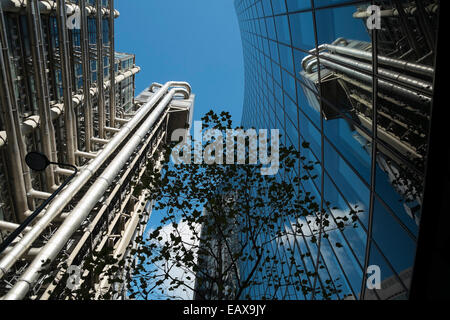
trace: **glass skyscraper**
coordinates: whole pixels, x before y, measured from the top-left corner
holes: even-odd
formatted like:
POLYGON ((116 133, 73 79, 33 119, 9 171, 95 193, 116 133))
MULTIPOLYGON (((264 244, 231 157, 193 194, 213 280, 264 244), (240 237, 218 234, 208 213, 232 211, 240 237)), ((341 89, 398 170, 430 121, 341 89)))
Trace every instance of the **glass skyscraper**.
MULTIPOLYGON (((300 230, 292 228, 293 237, 289 242, 289 248, 272 247, 282 259, 287 257, 286 249, 293 250, 298 260, 311 275, 302 275, 304 282, 317 287, 329 286, 335 290, 330 299, 406 299, 409 294, 416 251, 425 176, 431 113, 433 104, 434 64, 436 49, 439 0, 415 1, 279 0, 234 0, 240 25, 245 65, 245 91, 242 123, 244 127, 280 129, 285 144, 294 146, 303 156, 296 169, 296 175, 315 177, 300 186, 303 192, 309 192, 319 200, 321 209, 329 214, 332 224, 323 228, 318 236, 327 234, 318 241, 313 241, 312 227, 307 224, 300 230), (378 267, 381 275, 381 289, 369 289, 366 284, 372 267, 378 267), (317 164, 313 170, 306 170, 304 165, 311 161, 317 164), (353 217, 353 222, 344 220, 347 215, 353 217), (343 223, 345 228, 335 228, 343 223)), ((311 299, 311 293, 303 293, 289 286, 276 292, 269 285, 249 288, 248 293, 254 299, 270 296, 280 299, 311 299)), ((285 277, 295 277, 288 265, 274 267, 285 277)))

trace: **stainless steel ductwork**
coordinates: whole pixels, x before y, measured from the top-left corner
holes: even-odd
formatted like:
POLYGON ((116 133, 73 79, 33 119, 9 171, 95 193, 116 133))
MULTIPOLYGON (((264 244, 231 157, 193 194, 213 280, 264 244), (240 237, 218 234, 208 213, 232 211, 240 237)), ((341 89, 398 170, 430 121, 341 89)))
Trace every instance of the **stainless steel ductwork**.
POLYGON ((47 209, 45 215, 33 226, 32 230, 23 237, 13 248, 8 254, 0 260, 0 278, 2 278, 48 226, 62 212, 65 207, 98 170, 117 149, 130 135, 146 117, 147 117, 157 104, 160 99, 164 97, 169 88, 175 86, 183 86, 186 90, 186 94, 190 94, 191 90, 189 84, 182 82, 168 82, 159 90, 153 95, 147 103, 140 108, 133 118, 122 127, 120 132, 115 135, 109 142, 88 165, 82 168, 77 176, 55 199, 47 209))
MULTIPOLYGON (((0 4, 5 12, 11 12, 16 13, 21 11, 26 7, 29 0, 0 0, 0 4)), ((56 1, 46 0, 40 0, 39 3, 39 9, 42 14, 48 15, 54 13, 57 9, 56 1)), ((66 3, 66 10, 69 15, 72 15, 76 11, 79 6, 73 3, 66 3)), ((85 7, 87 14, 91 15, 95 15, 98 10, 94 7, 90 5, 85 7)), ((106 8, 102 8, 101 12, 103 16, 110 16, 110 9, 106 8)), ((118 10, 114 10, 114 17, 118 18, 120 14, 118 10)))
MULTIPOLYGON (((137 128, 137 131, 128 137, 126 144, 89 189, 54 235, 36 257, 14 286, 3 299, 11 300, 24 298, 33 283, 39 276, 43 269, 43 262, 53 260, 74 232, 78 229, 80 225, 106 191, 117 175, 157 120, 168 107, 175 94, 182 93, 186 99, 190 96, 190 88, 188 84, 184 83, 176 83, 172 82, 165 85, 152 97, 151 101, 156 101, 165 94, 170 86, 182 85, 186 88, 175 88, 171 89, 156 106, 146 118, 144 112, 151 108, 155 103, 149 103, 142 108, 139 112, 121 131, 115 138, 126 131, 123 136, 129 133, 125 128, 129 127, 138 121, 134 118, 145 118, 144 122, 137 128)), ((16 246, 26 249, 22 244, 26 237, 41 229, 38 225, 49 215, 53 205, 47 210, 46 214, 16 246)), ((86 169, 81 172, 76 181, 71 184, 66 191, 75 184, 79 184, 84 176, 90 175, 89 170, 86 169)), ((100 163, 100 158, 106 158, 106 150, 110 145, 114 145, 112 140, 93 162, 100 163)), ((0 262, 3 273, 5 269, 3 261, 10 257, 9 262, 12 258, 18 257, 11 253, 0 262)), ((119 141, 120 137, 115 140, 119 141)), ((113 151, 112 147, 108 148, 113 151)))
MULTIPOLYGON (((134 189, 131 179, 137 179, 146 157, 165 142, 171 131, 185 124, 186 119, 191 119, 194 97, 188 84, 183 82, 154 83, 143 99, 135 100, 135 74, 140 71, 133 54, 116 52, 114 44, 114 19, 120 15, 114 8, 114 1, 98 1, 94 5, 88 0, 71 1, 53 0, 0 0, 1 59, 0 70, 0 190, 0 241, 32 214, 34 209, 47 199, 73 171, 53 165, 42 173, 29 170, 24 159, 28 151, 38 151, 46 154, 50 160, 60 163, 71 163, 79 169, 79 173, 12 244, 0 256, 0 296, 5 295, 27 267, 61 225, 67 226, 72 210, 87 199, 86 193, 94 185, 101 189, 106 185, 95 180, 101 175, 106 175, 112 163, 119 163, 127 143, 138 140, 140 135, 134 136, 152 115, 170 99, 161 116, 123 169, 102 197, 107 200, 107 205, 101 199, 84 222, 99 227, 111 226, 110 216, 121 222, 114 226, 114 240, 102 238, 100 233, 92 229, 82 241, 78 238, 84 227, 76 229, 61 254, 70 248, 74 263, 79 264, 90 251, 94 235, 97 242, 117 245, 121 249, 126 241, 119 240, 121 232, 131 235, 136 218, 131 211, 133 201, 129 196, 134 189), (76 13, 80 18, 80 29, 70 27, 65 21, 76 13), (96 216, 95 222, 89 220, 96 216)), ((45 297, 41 282, 47 275, 41 274, 28 297, 45 297)))

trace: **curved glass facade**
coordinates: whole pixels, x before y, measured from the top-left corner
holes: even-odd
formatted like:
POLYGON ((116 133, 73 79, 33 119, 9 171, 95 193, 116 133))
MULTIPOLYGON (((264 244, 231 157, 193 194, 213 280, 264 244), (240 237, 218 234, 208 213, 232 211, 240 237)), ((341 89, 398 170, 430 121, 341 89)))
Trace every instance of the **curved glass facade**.
MULTIPOLYGON (((437 23, 439 1, 376 1, 312 0, 234 0, 239 21, 244 52, 245 74, 245 92, 242 125, 248 127, 280 129, 286 145, 292 145, 301 152, 303 158, 297 168, 297 175, 309 174, 316 177, 302 184, 301 188, 319 198, 322 209, 328 212, 337 226, 347 214, 354 218, 355 225, 348 223, 348 227, 324 229, 327 235, 319 244, 311 238, 311 230, 302 230, 289 244, 308 271, 318 270, 318 278, 304 276, 304 281, 337 289, 330 299, 402 299, 408 297, 418 235, 432 101, 437 23), (381 278, 381 289, 367 289, 367 272, 371 266, 379 267, 381 278), (304 164, 310 161, 318 164, 312 172, 304 169, 304 164), (308 149, 301 148, 305 141, 310 144, 308 149)), ((311 294, 288 287, 273 294, 278 299, 311 299, 311 294)), ((267 295, 271 288, 261 285, 248 291, 253 299, 267 295)), ((278 271, 288 277, 299 276, 290 274, 289 266, 278 266, 278 271)), ((280 249, 273 249, 278 250, 281 258, 286 254, 280 249)))

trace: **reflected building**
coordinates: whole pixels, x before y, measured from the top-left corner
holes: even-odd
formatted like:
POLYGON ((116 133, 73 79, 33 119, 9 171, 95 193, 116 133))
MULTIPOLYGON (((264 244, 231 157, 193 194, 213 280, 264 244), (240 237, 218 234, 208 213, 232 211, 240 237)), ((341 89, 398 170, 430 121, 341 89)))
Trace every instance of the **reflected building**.
MULTIPOLYGON (((77 166, 79 173, 68 185, 0 256, 0 296, 5 299, 63 299, 67 281, 67 268, 80 267, 93 251, 110 248, 115 258, 124 259, 136 245, 135 239, 143 234, 145 224, 151 212, 151 205, 145 203, 145 194, 133 197, 134 183, 143 173, 147 158, 157 153, 175 129, 184 127, 192 118, 194 98, 189 84, 182 82, 154 83, 135 98, 135 75, 140 71, 133 54, 115 52, 114 20, 120 16, 112 0, 26 1, 0 0, 0 37, 2 50, 0 57, 0 244, 74 172, 63 165, 51 165, 43 174, 29 170, 24 160, 27 153, 34 150, 43 153, 53 162, 77 166), (41 266, 50 262, 52 267, 42 273, 41 266)), ((117 288, 117 299, 125 296, 126 288, 117 288)), ((107 289, 110 285, 104 281, 96 288, 107 289)))
POLYGON ((214 223, 211 211, 205 208, 203 212, 204 217, 209 217, 208 223, 201 224, 199 248, 197 252, 197 260, 198 270, 195 274, 195 282, 193 300, 235 300, 234 294, 238 286, 239 271, 236 264, 233 260, 231 253, 238 253, 239 245, 238 234, 232 230, 234 223, 230 221, 228 229, 219 229, 214 223), (224 287, 219 290, 219 284, 224 287))
MULTIPOLYGON (((309 192, 320 200, 321 209, 330 214, 332 223, 337 224, 344 215, 355 215, 356 225, 340 229, 329 226, 322 230, 326 235, 319 244, 311 241, 312 229, 292 230, 296 237, 289 242, 289 249, 295 252, 299 262, 311 273, 302 280, 310 285, 316 283, 316 289, 332 286, 331 299, 399 299, 408 297, 420 223, 432 108, 439 1, 373 1, 380 9, 380 29, 368 29, 367 21, 373 17, 368 8, 373 2, 326 0, 304 1, 300 0, 236 0, 235 5, 241 30, 245 68, 245 91, 242 123, 244 127, 277 128, 282 132, 285 144, 294 146, 303 156, 296 170, 298 176, 308 175, 315 178, 301 184, 299 192, 309 192), (381 268, 381 290, 366 289, 366 270, 372 264, 381 268), (304 167, 310 161, 318 164, 312 172, 304 167), (302 148, 306 141, 310 148, 302 148)), ((318 294, 304 293, 289 287, 274 294, 277 299, 314 299, 326 298, 318 294)), ((249 290, 249 295, 254 298, 270 295, 270 287, 261 286, 249 290)), ((287 267, 274 266, 281 275, 295 277, 287 267)), ((288 256, 286 250, 273 245, 281 260, 288 256)))

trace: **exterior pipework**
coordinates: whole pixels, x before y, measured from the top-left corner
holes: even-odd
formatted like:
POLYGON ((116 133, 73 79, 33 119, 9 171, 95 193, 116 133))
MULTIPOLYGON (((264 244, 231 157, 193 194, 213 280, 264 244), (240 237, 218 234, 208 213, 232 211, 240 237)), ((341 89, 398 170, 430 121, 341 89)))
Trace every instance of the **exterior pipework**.
POLYGON ((8 83, 12 83, 11 70, 10 68, 8 44, 5 29, 4 17, 2 9, 0 7, 0 25, 1 29, 0 36, 2 50, 0 54, 0 97, 1 101, 0 106, 4 121, 5 121, 5 127, 8 138, 8 142, 6 145, 8 149, 7 153, 10 167, 10 173, 14 181, 16 181, 15 188, 13 193, 14 205, 17 220, 21 221, 26 218, 25 213, 29 210, 28 205, 28 200, 26 194, 26 188, 24 180, 22 176, 22 161, 19 148, 18 139, 16 135, 16 126, 14 121, 13 104, 15 101, 13 93, 9 89, 8 83))
MULTIPOLYGON (((76 246, 71 252, 69 256, 65 262, 70 266, 80 251, 83 245, 89 238, 93 233, 93 231, 98 224, 104 214, 104 212, 111 202, 111 200, 120 190, 126 181, 126 177, 130 174, 131 168, 133 168, 134 164, 143 153, 145 148, 150 144, 153 137, 157 130, 157 129, 154 129, 152 134, 148 137, 143 147, 136 156, 134 161, 130 165, 127 170, 118 181, 116 181, 114 190, 111 193, 106 201, 104 201, 101 209, 99 209, 96 215, 92 220, 88 227, 85 229, 84 233, 80 238, 76 246)), ((53 281, 52 284, 46 289, 46 293, 43 294, 40 299, 42 300, 46 300, 50 298, 51 293, 56 285, 53 281)), ((62 275, 66 272, 61 269, 55 277, 56 282, 60 281, 62 275)), ((158 124, 155 125, 155 128, 159 127, 163 121, 163 119, 161 119, 158 124)), ((167 115, 164 115, 160 118, 163 118, 167 115)), ((127 202, 126 200, 123 202, 127 202)))
MULTIPOLYGON (((392 93, 396 93, 407 99, 416 103, 420 105, 427 104, 431 103, 431 98, 422 94, 412 91, 395 84, 382 80, 378 80, 379 86, 388 92, 392 93)), ((341 65, 337 63, 325 59, 320 59, 320 63, 330 68, 346 74, 351 77, 354 77, 366 83, 372 83, 373 80, 372 77, 363 73, 341 65)))
MULTIPOLYGON (((409 76, 393 71, 381 68, 378 68, 378 73, 386 77, 409 85, 409 86, 413 86, 424 91, 427 91, 430 95, 432 92, 432 84, 423 80, 409 76)), ((337 63, 341 63, 349 65, 355 68, 363 70, 372 73, 372 65, 365 63, 352 59, 347 58, 339 55, 335 55, 321 51, 320 56, 326 59, 335 61, 337 63)))
MULTIPOLYGON (((109 126, 115 129, 116 105, 116 100, 115 93, 116 95, 115 86, 116 86, 115 79, 115 24, 114 17, 110 15, 109 20, 109 39, 110 45, 109 49, 110 61, 110 86, 109 93, 110 119, 109 126)), ((112 12, 114 11, 114 0, 109 0, 109 11, 112 12)))
MULTIPOLYGON (((26 7, 29 1, 27 0, 0 0, 0 4, 5 12, 9 12, 16 13, 20 12, 22 9, 26 7)), ((42 0, 38 3, 41 14, 50 15, 56 11, 56 2, 49 0, 42 0)), ((72 3, 66 3, 66 10, 69 15, 72 15, 77 9, 82 7, 72 3)), ((86 6, 87 13, 90 15, 94 15, 96 11, 93 6, 86 6)), ((102 11, 102 15, 109 15, 109 8, 102 11)), ((114 17, 118 18, 120 14, 117 10, 114 10, 114 17)))
POLYGON ((91 138, 93 137, 92 103, 90 94, 91 82, 90 66, 89 41, 87 26, 88 26, 86 11, 86 5, 84 0, 80 1, 81 19, 81 28, 80 33, 82 61, 83 82, 84 100, 85 128, 85 147, 87 152, 91 152, 92 148, 91 138))
POLYGON ((114 136, 111 140, 92 162, 81 170, 79 173, 71 182, 54 200, 47 209, 45 214, 33 227, 31 231, 24 236, 13 248, 10 253, 0 260, 0 279, 4 276, 16 262, 27 250, 53 220, 59 216, 65 207, 72 199, 77 192, 83 187, 119 146, 129 135, 153 108, 158 101, 164 96, 169 88, 173 86, 180 86, 185 87, 190 96, 191 90, 190 85, 185 82, 167 82, 145 105, 141 107, 135 115, 127 124, 122 127, 120 132, 114 136))
MULTIPOLYGON (((8 87, 10 91, 11 101, 12 105, 11 105, 13 116, 14 123, 15 133, 17 137, 17 142, 20 154, 22 173, 25 184, 26 191, 32 188, 31 176, 30 171, 28 167, 25 162, 25 156, 27 151, 27 147, 25 143, 23 131, 21 124, 21 117, 20 117, 18 104, 16 99, 16 95, 12 85, 13 84, 12 67, 10 63, 10 55, 9 46, 6 41, 6 45, 3 47, 6 70, 7 79, 8 83, 8 87)), ((3 12, 1 12, 2 17, 1 20, 1 29, 4 33, 3 35, 4 39, 7 39, 6 30, 6 26, 4 18, 3 12)), ((34 209, 34 202, 30 199, 28 202, 29 209, 34 209)), ((22 215, 26 212, 19 212, 18 214, 21 219, 26 218, 22 215)), ((6 136, 5 139, 6 142, 6 136)))
POLYGON ((3 298, 6 300, 15 300, 24 298, 31 286, 36 280, 42 271, 43 263, 47 261, 53 261, 70 237, 79 227, 114 180, 156 121, 168 106, 176 92, 182 92, 188 94, 187 90, 173 88, 168 93, 144 122, 116 157, 103 172, 103 173, 89 189, 54 235, 43 248, 13 287, 3 298))
POLYGON ((97 88, 98 92, 97 96, 98 106, 98 122, 99 126, 98 130, 98 134, 101 139, 105 139, 105 129, 104 131, 105 123, 105 109, 104 86, 104 74, 103 51, 103 37, 102 14, 102 5, 101 1, 96 1, 97 15, 96 17, 97 27, 96 33, 97 37, 97 88))
MULTIPOLYGON (((388 57, 382 56, 377 57, 379 63, 385 65, 391 66, 398 69, 412 72, 426 76, 433 77, 434 73, 434 68, 427 66, 400 60, 388 57)), ((369 61, 372 61, 372 53, 370 52, 357 49, 334 45, 324 44, 323 47, 331 52, 334 52, 342 54, 348 55, 369 61)))
MULTIPOLYGON (((21 125, 21 130, 23 135, 30 133, 35 129, 39 128, 40 118, 38 115, 34 115, 27 118, 21 125)), ((56 120, 65 110, 63 103, 57 103, 52 105, 51 106, 51 114, 52 120, 56 120)), ((115 78, 116 84, 117 84, 140 71, 139 66, 134 68, 116 76, 115 78)), ((72 103, 73 107, 77 107, 83 102, 84 96, 77 94, 72 96, 72 103)), ((7 135, 5 131, 0 131, 0 148, 5 146, 7 139, 7 135)), ((92 88, 89 92, 89 99, 97 93, 96 88, 92 88)), ((126 123, 129 119, 116 119, 116 122, 121 123, 126 123)), ((105 87, 108 88, 110 81, 105 81, 105 87)), ((92 125, 90 127, 92 130, 92 125)))
MULTIPOLYGON (((127 248, 140 221, 141 220, 140 215, 141 215, 139 211, 135 210, 127 225, 126 229, 125 229, 118 245, 114 252, 113 258, 118 260, 123 259, 127 248)), ((101 274, 100 279, 104 279, 99 282, 99 289, 96 295, 96 300, 102 295, 102 291, 106 289, 107 291, 110 286, 109 277, 106 273, 107 269, 101 274)), ((137 203, 141 204, 145 202, 145 195, 141 195, 141 196, 137 203)))
POLYGON ((64 123, 66 131, 65 137, 66 139, 66 162, 71 165, 76 165, 75 160, 75 145, 74 140, 76 133, 74 130, 74 122, 75 116, 72 105, 72 93, 71 76, 70 59, 68 55, 69 49, 69 40, 66 22, 67 17, 66 12, 65 0, 57 0, 57 17, 59 40, 60 63, 61 67, 63 88, 64 106, 64 123))
MULTIPOLYGON (((56 162, 56 147, 51 145, 54 142, 55 136, 53 125, 50 118, 49 97, 47 82, 47 76, 45 62, 45 54, 44 50, 39 8, 37 0, 32 0, 27 3, 27 8, 29 23, 29 30, 32 47, 32 51, 34 72, 40 117, 40 132, 43 149, 42 151, 47 155, 52 162, 56 162)), ((51 166, 51 170, 46 170, 45 174, 46 178, 45 180, 48 191, 50 190, 55 183, 55 178, 53 172, 53 166, 51 166)))
MULTIPOLYGON (((17 229, 20 225, 13 223, 8 222, 1 220, 0 221, 0 230, 11 231, 13 231, 17 229)), ((27 232, 31 230, 31 227, 26 227, 24 231, 25 232, 27 232)))
POLYGON ((7 143, 7 136, 6 131, 1 131, 0 134, 0 148, 4 147, 7 143))

